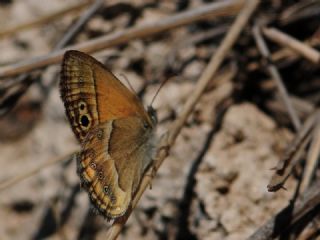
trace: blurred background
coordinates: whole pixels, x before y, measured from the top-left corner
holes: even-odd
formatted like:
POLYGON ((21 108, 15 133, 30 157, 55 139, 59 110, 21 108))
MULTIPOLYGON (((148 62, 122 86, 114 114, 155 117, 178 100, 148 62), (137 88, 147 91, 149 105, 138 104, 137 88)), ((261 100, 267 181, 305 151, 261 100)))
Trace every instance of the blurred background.
MULTIPOLYGON (((50 53, 67 46, 87 43, 96 38, 110 36, 121 31, 127 37, 109 46, 98 48, 97 44, 92 45, 92 55, 102 62, 127 86, 127 79, 147 107, 164 79, 168 81, 161 90, 153 105, 158 114, 157 135, 161 136, 178 116, 186 100, 193 94, 196 83, 227 33, 241 8, 243 1, 171 0, 94 1, 60 0, 41 1, 37 0, 1 0, 0 5, 0 226, 0 239, 104 239, 110 224, 92 211, 86 192, 80 189, 75 160, 70 155, 80 149, 66 118, 58 87, 60 68, 60 59, 39 67, 15 72, 21 63, 33 66, 35 57, 51 57, 50 53), (155 29, 159 28, 158 24, 175 23, 182 19, 189 19, 178 27, 169 27, 155 33, 150 32, 143 37, 127 38, 129 31, 137 27, 155 23, 155 29), (208 9, 215 5, 217 10, 200 20, 198 9, 208 9), (183 14, 187 11, 199 17, 193 19, 183 14), (12 75, 4 71, 9 65, 12 75)), ((316 49, 320 47, 320 1, 269 0, 262 1, 202 96, 152 183, 152 189, 147 189, 123 230, 120 239, 246 239, 268 220, 287 205, 294 194, 303 165, 298 165, 295 174, 284 184, 288 191, 268 192, 267 186, 274 172, 269 170, 276 165, 295 135, 297 129, 291 120, 276 83, 268 71, 268 61, 263 58, 253 36, 253 27, 258 24, 277 28, 316 49)), ((319 65, 274 42, 265 40, 271 52, 269 57, 281 74, 282 80, 300 122, 304 122, 307 117, 315 111, 320 101, 319 65)), ((317 239, 319 226, 305 221, 305 227, 295 232, 294 239, 317 239)), ((46 60, 37 59, 41 64, 46 60)))

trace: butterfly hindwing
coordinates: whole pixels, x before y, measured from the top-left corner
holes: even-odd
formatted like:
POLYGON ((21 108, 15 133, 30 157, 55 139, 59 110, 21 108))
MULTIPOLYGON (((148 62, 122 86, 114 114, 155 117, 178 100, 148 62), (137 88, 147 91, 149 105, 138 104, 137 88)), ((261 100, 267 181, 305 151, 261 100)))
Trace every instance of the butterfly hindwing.
POLYGON ((121 216, 125 213, 129 206, 133 196, 137 189, 141 180, 141 177, 152 160, 152 136, 152 129, 146 129, 142 119, 135 117, 130 117, 126 119, 110 120, 95 127, 89 131, 82 145, 82 149, 78 157, 78 164, 79 174, 82 181, 82 185, 88 190, 91 201, 101 214, 110 219, 121 216))

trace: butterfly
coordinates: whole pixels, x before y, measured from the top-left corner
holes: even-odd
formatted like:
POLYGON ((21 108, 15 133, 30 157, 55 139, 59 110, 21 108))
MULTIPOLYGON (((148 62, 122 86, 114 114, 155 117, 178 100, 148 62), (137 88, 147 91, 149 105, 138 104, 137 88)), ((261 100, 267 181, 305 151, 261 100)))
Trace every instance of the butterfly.
POLYGON ((77 156, 77 163, 81 184, 88 193, 90 200, 99 213, 108 219, 115 219, 124 215, 128 210, 145 172, 151 166, 155 152, 155 137, 154 130, 157 122, 155 111, 151 106, 146 111, 138 97, 125 86, 101 63, 87 54, 71 49, 64 54, 62 65, 60 87, 61 97, 65 107, 67 117, 74 133, 81 145, 81 149, 77 156))

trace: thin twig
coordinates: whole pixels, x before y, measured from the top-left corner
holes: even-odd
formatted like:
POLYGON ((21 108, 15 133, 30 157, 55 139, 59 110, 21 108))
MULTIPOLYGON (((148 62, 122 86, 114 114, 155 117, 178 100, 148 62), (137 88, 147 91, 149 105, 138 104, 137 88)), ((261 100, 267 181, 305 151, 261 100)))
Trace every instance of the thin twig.
POLYGON ((293 24, 293 22, 304 19, 305 18, 310 18, 313 16, 318 16, 319 12, 320 2, 317 0, 305 0, 303 1, 298 1, 294 4, 289 7, 285 10, 284 10, 280 16, 279 21, 283 27, 283 25, 293 24))
POLYGON ((320 222, 320 218, 319 216, 313 219, 312 220, 311 224, 308 225, 301 233, 297 238, 296 240, 304 240, 309 239, 307 240, 317 239, 314 237, 319 237, 320 222))
POLYGON ((309 186, 314 175, 317 164, 318 166, 318 161, 320 153, 320 121, 319 123, 320 117, 320 111, 318 111, 316 116, 316 125, 313 132, 313 140, 311 144, 306 162, 303 179, 302 179, 300 188, 302 192, 306 190, 309 186))
POLYGON ((17 176, 4 181, 1 183, 0 184, 0 192, 28 178, 33 176, 42 170, 57 163, 64 161, 68 161, 68 160, 72 159, 76 151, 72 151, 74 152, 68 154, 65 156, 57 158, 55 158, 47 162, 46 162, 41 165, 29 170, 24 170, 22 173, 18 174, 17 175, 17 176))
POLYGON ((0 32, 0 38, 2 38, 8 35, 10 35, 14 34, 19 31, 24 30, 35 27, 39 25, 47 23, 59 18, 60 18, 65 15, 65 14, 79 11, 87 6, 92 3, 89 1, 85 1, 87 2, 79 3, 81 4, 77 3, 75 5, 67 7, 67 8, 60 10, 50 14, 28 22, 24 22, 23 24, 18 24, 20 25, 10 27, 1 31, 0 32))
POLYGON ((125 43, 131 40, 145 37, 160 33, 165 31, 202 20, 222 16, 228 16, 233 15, 238 12, 245 2, 244 0, 227 0, 205 5, 198 8, 183 12, 156 22, 145 24, 127 29, 122 30, 79 44, 68 47, 54 52, 47 55, 24 60, 15 64, 4 66, 0 68, 0 78, 2 78, 16 75, 52 64, 59 63, 62 59, 63 54, 68 50, 73 49, 85 52, 90 53, 103 49, 125 43))
POLYGON ((317 112, 310 115, 304 123, 302 127, 301 127, 292 143, 289 146, 284 155, 275 168, 275 172, 272 177, 267 187, 269 191, 276 191, 282 188, 286 180, 291 173, 293 168, 298 162, 301 158, 304 152, 305 148, 311 139, 311 134, 316 122, 318 112, 317 112))
POLYGON ((270 59, 270 52, 261 34, 260 28, 257 24, 253 29, 253 32, 256 43, 263 57, 266 59, 267 63, 267 69, 269 73, 276 83, 277 86, 281 97, 287 109, 292 122, 295 129, 297 132, 299 129, 301 124, 296 112, 294 109, 290 100, 286 89, 281 78, 280 74, 277 69, 272 63, 270 59))
MULTIPOLYGON (((301 58, 301 54, 299 54, 296 52, 290 49, 290 48, 285 47, 281 49, 273 53, 272 53, 271 57, 270 57, 273 62, 279 62, 283 60, 288 60, 293 61, 301 58)), ((309 38, 311 39, 306 39, 303 43, 314 49, 314 48, 319 46, 319 40, 314 37, 309 38)), ((253 62, 247 65, 249 66, 247 67, 249 71, 254 71, 260 68, 260 64, 257 63, 257 62, 253 62)))
MULTIPOLYGON (((248 0, 234 22, 217 50, 211 59, 206 68, 200 77, 196 85, 193 93, 185 104, 179 117, 172 125, 168 133, 161 140, 154 165, 144 176, 138 191, 135 196, 132 202, 133 209, 137 204, 143 193, 150 184, 153 175, 159 168, 166 157, 168 156, 170 147, 173 145, 177 137, 184 125, 187 118, 194 108, 209 82, 215 75, 221 64, 232 47, 250 18, 259 3, 259 0, 248 0)), ((131 210, 123 218, 115 222, 109 230, 108 232, 107 239, 114 239, 119 235, 121 230, 131 213, 131 210)))
POLYGON ((76 23, 72 25, 72 26, 58 43, 55 45, 54 50, 58 50, 66 46, 74 37, 79 31, 96 12, 101 8, 104 3, 104 0, 96 0, 88 10, 82 14, 80 18, 78 19, 76 23))
POLYGON ((274 28, 263 28, 262 30, 264 34, 268 39, 273 41, 284 47, 287 47, 304 57, 308 60, 316 64, 320 63, 320 52, 313 48, 282 32, 274 28))

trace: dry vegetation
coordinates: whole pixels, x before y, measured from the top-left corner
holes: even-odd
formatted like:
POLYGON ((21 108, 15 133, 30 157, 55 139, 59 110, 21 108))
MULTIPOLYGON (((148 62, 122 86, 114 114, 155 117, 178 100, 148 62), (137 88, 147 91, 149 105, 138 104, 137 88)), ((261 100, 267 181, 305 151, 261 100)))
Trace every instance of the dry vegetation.
MULTIPOLYGON (((58 89, 60 62, 65 47, 88 52, 104 63, 126 84, 126 78, 147 106, 163 81, 168 80, 157 97, 154 106, 157 110, 159 121, 157 132, 159 138, 169 130, 167 148, 158 154, 157 175, 152 181, 152 189, 147 188, 123 229, 119 239, 303 239, 316 239, 320 234, 319 214, 320 188, 318 162, 320 147, 320 114, 318 108, 320 101, 320 40, 320 1, 240 0, 209 1, 201 0, 160 1, 150 0, 116 1, 6 0, 0 2, 0 148, 0 239, 105 239, 111 224, 92 212, 86 193, 80 189, 75 161, 70 155, 80 149, 67 122, 58 89)), ((148 186, 149 176, 141 185, 141 192, 148 186)), ((112 227, 118 230, 123 226, 119 224, 112 227)))

